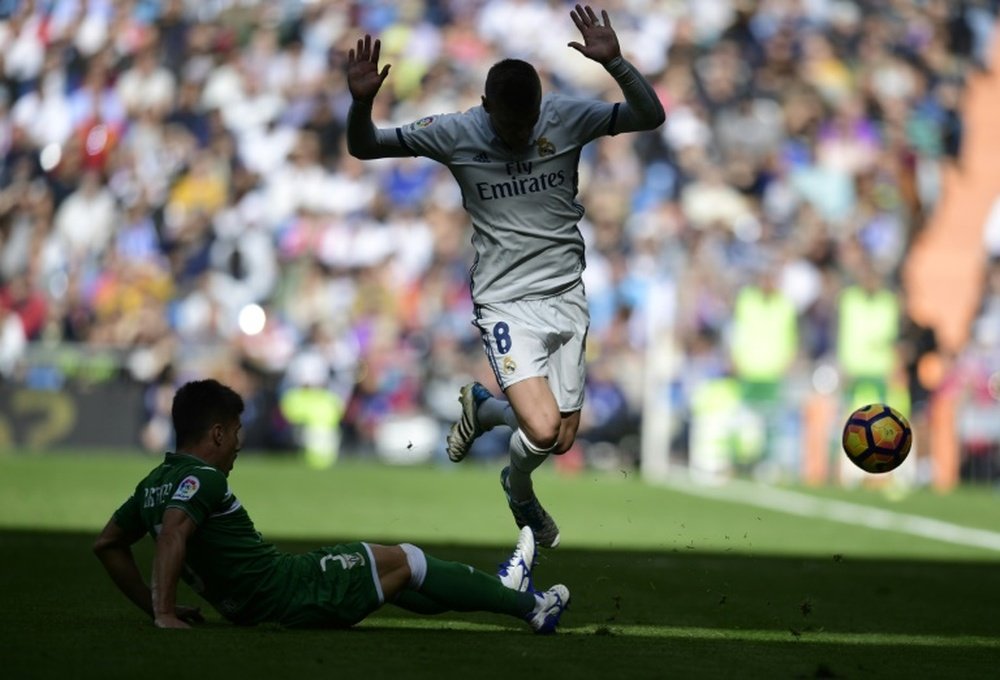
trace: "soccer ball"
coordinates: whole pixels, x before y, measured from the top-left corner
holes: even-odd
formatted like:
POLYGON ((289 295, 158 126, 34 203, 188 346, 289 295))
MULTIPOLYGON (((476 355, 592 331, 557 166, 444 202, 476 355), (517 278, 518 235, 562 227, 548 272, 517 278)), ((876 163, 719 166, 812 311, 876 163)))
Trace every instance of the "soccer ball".
POLYGON ((864 405, 851 413, 844 427, 842 438, 842 445, 847 456, 856 466, 869 473, 883 473, 893 470, 903 462, 910 452, 912 441, 912 431, 908 420, 894 408, 882 403, 864 405))

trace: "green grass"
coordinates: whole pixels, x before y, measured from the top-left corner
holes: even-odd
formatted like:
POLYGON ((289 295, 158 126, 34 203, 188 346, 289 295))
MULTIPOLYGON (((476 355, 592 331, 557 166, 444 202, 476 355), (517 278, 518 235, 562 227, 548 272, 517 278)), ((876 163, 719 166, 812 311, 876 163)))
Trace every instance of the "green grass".
MULTIPOLYGON (((731 501, 703 498, 641 483, 634 475, 591 473, 567 478, 542 471, 535 483, 561 525, 563 546, 544 553, 536 575, 539 583, 566 582, 574 600, 557 636, 537 639, 519 622, 488 614, 449 614, 421 619, 390 605, 351 631, 285 631, 269 625, 247 630, 225 624, 215 615, 196 633, 157 631, 115 591, 88 549, 95 533, 155 459, 136 456, 7 456, 0 456, 0 665, 4 677, 164 677, 221 675, 254 678, 349 674, 373 677, 565 677, 698 678, 977 678, 994 676, 1000 655, 1000 552, 826 520, 789 515, 731 501)), ((341 540, 412 541, 437 556, 492 569, 510 549, 515 530, 503 502, 494 465, 396 468, 349 462, 319 473, 290 461, 245 456, 231 477, 232 486, 265 536, 294 552, 341 540)), ((994 494, 972 490, 945 496, 922 491, 892 502, 876 491, 823 491, 811 494, 992 530, 996 515, 994 494)), ((151 546, 143 541, 138 554, 147 565, 151 546)))

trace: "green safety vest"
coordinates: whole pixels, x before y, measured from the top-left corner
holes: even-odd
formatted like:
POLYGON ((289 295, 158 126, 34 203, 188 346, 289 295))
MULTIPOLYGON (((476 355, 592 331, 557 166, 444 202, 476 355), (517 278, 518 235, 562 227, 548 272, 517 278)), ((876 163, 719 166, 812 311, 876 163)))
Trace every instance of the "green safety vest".
POLYGON ((735 305, 731 353, 736 375, 741 379, 759 381, 776 381, 781 380, 795 358, 798 350, 797 314, 794 305, 786 296, 777 292, 768 295, 758 287, 745 287, 739 292, 735 305))
POLYGON ((839 304, 839 320, 837 354, 840 365, 845 374, 850 377, 869 377, 888 378, 894 368, 896 360, 896 344, 899 332, 899 301, 893 292, 882 290, 870 294, 858 286, 850 286, 842 292, 839 304))

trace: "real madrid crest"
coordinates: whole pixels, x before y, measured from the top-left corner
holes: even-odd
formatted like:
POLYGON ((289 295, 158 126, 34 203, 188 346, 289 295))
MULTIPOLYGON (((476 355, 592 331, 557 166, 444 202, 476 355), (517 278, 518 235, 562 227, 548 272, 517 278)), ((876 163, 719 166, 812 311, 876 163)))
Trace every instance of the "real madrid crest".
POLYGON ((554 154, 556 151, 556 147, 545 137, 539 137, 536 142, 536 145, 538 150, 539 156, 543 157, 554 154))

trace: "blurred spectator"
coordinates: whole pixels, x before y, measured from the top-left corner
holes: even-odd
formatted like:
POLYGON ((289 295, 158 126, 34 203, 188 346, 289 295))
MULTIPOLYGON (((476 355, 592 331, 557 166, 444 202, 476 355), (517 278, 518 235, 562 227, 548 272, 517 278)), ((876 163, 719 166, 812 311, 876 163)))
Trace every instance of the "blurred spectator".
POLYGON ((97 170, 87 170, 82 176, 79 188, 68 196, 60 205, 54 217, 54 230, 52 237, 57 240, 60 249, 64 251, 69 262, 76 265, 97 260, 106 248, 116 228, 118 217, 118 206, 112 193, 102 181, 100 174, 97 170))
MULTIPOLYGON (((528 57, 551 86, 568 94, 607 95, 607 81, 565 49, 569 3, 534 0, 383 3, 345 1, 202 3, 13 2, 0 23, 0 367, 9 380, 47 347, 118 352, 130 378, 151 385, 146 446, 164 448, 162 405, 156 395, 192 370, 230 373, 214 376, 244 388, 263 440, 288 443, 278 396, 312 372, 298 358, 322 357, 343 407, 343 451, 369 450, 386 419, 424 414, 445 423, 455 416, 450 396, 468 375, 487 381, 468 299, 469 235, 458 192, 437 166, 415 158, 364 165, 343 151, 343 127, 349 101, 342 72, 344 43, 359 32, 376 32, 394 69, 393 90, 374 111, 385 125, 414 119, 413 111, 460 110, 478 101, 485 71, 501 57, 528 57)), ((586 281, 592 304, 590 438, 627 441, 642 409, 645 353, 660 349, 652 320, 668 318, 680 356, 670 398, 684 425, 704 385, 719 414, 729 407, 728 356, 744 379, 758 382, 751 370, 770 367, 769 384, 795 354, 809 367, 836 361, 854 398, 885 396, 897 367, 896 340, 901 338, 915 410, 924 398, 913 378, 927 334, 901 317, 903 307, 891 285, 914 238, 940 198, 944 164, 959 162, 964 136, 960 105, 969 75, 989 64, 998 8, 994 0, 959 2, 652 2, 640 0, 608 7, 631 58, 649 76, 669 115, 666 125, 653 134, 606 139, 585 149, 578 180, 588 258, 586 281), (747 286, 765 262, 774 264, 783 331, 746 320, 759 289, 747 286), (797 318, 797 340, 787 322, 797 318)), ((989 287, 974 332, 974 345, 986 353, 996 319, 989 287)), ((999 206, 986 221, 986 252, 1000 254, 999 206)))
POLYGON ((0 376, 5 380, 15 378, 15 373, 24 355, 27 345, 27 338, 20 318, 16 312, 6 307, 0 307, 0 376))

